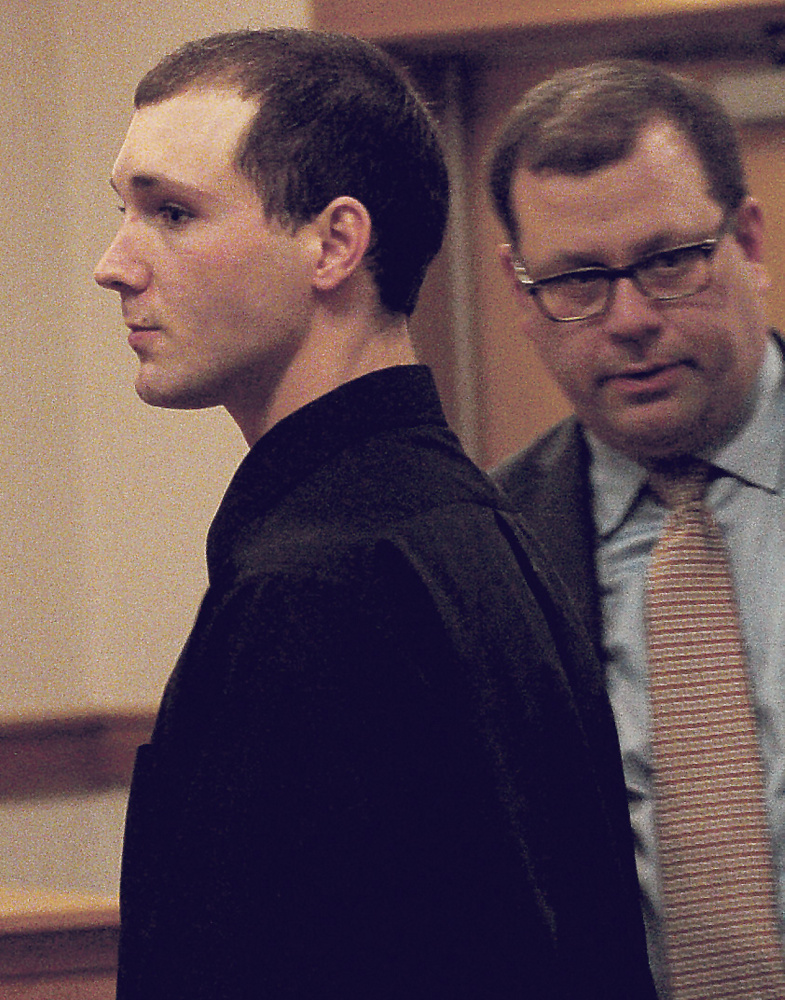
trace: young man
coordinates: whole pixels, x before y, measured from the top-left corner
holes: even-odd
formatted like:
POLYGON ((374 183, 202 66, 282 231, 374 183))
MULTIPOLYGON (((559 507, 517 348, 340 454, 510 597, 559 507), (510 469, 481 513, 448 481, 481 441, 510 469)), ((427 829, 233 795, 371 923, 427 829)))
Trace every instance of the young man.
POLYGON ((136 390, 149 404, 173 407, 226 406, 251 446, 217 513, 208 538, 209 587, 191 635, 167 687, 151 743, 140 749, 129 802, 121 891, 120 1000, 273 998, 623 998, 652 996, 617 743, 608 702, 591 665, 593 652, 546 583, 538 558, 492 487, 464 455, 445 423, 428 371, 416 365, 406 326, 426 268, 441 243, 447 209, 447 177, 433 126, 421 103, 379 51, 354 39, 287 30, 223 35, 186 45, 155 67, 136 89, 136 112, 112 173, 124 220, 95 273, 99 285, 117 291, 139 365, 136 390))
POLYGON ((575 414, 497 470, 496 478, 532 523, 594 633, 620 736, 655 977, 662 996, 771 997, 784 995, 779 917, 785 913, 785 817, 782 799, 785 649, 781 621, 785 595, 785 521, 783 514, 785 427, 782 344, 766 323, 761 207, 748 195, 735 134, 721 107, 698 86, 642 63, 612 60, 557 74, 528 93, 504 125, 491 159, 490 192, 511 241, 501 252, 524 326, 549 370, 575 408, 575 414), (729 654, 710 655, 703 643, 712 626, 711 612, 697 612, 681 590, 685 581, 704 591, 695 555, 684 558, 669 588, 692 621, 688 632, 677 632, 677 614, 664 631, 667 646, 678 636, 684 670, 676 690, 660 684, 662 655, 654 637, 660 620, 648 581, 658 574, 662 538, 672 538, 666 505, 677 506, 660 487, 692 467, 710 483, 701 515, 713 534, 712 550, 730 569, 740 612, 743 693, 759 794, 761 855, 768 855, 757 874, 761 916, 741 929, 752 908, 731 899, 753 852, 732 797, 737 780, 726 754, 734 739, 712 736, 703 745, 688 743, 686 715, 668 750, 668 711, 697 699, 697 726, 706 736, 725 711, 714 706, 731 661, 729 654), (714 788, 695 827, 680 841, 673 839, 671 817, 696 806, 702 781, 714 788), (743 850, 712 861, 713 844, 727 833, 743 850), (755 984, 755 974, 770 959, 772 970, 768 985, 755 984), (697 869, 705 869, 709 890, 698 889, 697 869), (692 893, 703 898, 686 912, 683 901, 692 893), (669 775, 683 787, 678 805, 669 775), (770 930, 764 943, 756 939, 764 923, 770 930), (695 752, 706 770, 693 770, 695 752))

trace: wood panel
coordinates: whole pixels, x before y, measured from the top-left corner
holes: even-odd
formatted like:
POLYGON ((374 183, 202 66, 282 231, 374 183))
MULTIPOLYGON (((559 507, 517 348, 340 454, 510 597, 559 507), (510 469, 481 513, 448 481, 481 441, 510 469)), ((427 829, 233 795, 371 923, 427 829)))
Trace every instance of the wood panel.
POLYGON ((113 1000, 115 989, 119 927, 118 901, 101 897, 74 895, 16 888, 0 888, 0 996, 5 1000, 113 1000))
POLYGON ((489 0, 481 5, 474 0, 446 0, 430 5, 414 0, 390 0, 383 4, 370 0, 312 0, 316 27, 356 34, 382 42, 403 41, 414 43, 426 41, 429 45, 458 42, 464 46, 506 35, 511 38, 522 31, 559 28, 571 30, 613 22, 616 31, 631 27, 636 32, 642 23, 669 35, 699 29, 705 31, 713 24, 723 24, 730 30, 762 28, 783 16, 783 4, 764 0, 573 0, 569 4, 556 0, 489 0))
POLYGON ((27 719, 0 723, 0 799, 18 799, 105 791, 112 788, 125 787, 129 784, 137 747, 149 739, 154 717, 149 713, 90 713, 82 715, 57 718, 27 719))
POLYGON ((773 323, 781 330, 785 329, 785 122, 774 122, 763 125, 747 125, 739 130, 750 189, 763 206, 765 229, 764 253, 772 283, 767 296, 770 315, 773 323))
POLYGON ((469 167, 471 179, 471 210, 477 237, 474 253, 477 313, 476 335, 482 375, 480 380, 478 405, 481 416, 481 463, 488 467, 534 438, 569 411, 569 405, 548 374, 523 331, 516 303, 499 262, 498 248, 507 238, 491 209, 486 190, 486 158, 494 136, 503 119, 523 92, 556 69, 562 63, 544 59, 533 62, 523 58, 505 59, 489 66, 477 77, 467 124, 469 167))

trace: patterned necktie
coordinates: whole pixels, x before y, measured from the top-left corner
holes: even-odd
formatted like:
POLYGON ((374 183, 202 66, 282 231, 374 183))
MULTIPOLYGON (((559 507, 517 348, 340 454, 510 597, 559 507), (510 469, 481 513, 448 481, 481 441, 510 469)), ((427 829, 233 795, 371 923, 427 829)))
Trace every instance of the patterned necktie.
POLYGON ((652 473, 649 485, 670 510, 663 534, 653 550, 649 571, 647 599, 650 704, 655 771, 656 806, 667 962, 673 1000, 785 1000, 785 970, 776 912, 770 837, 765 810, 760 750, 750 697, 739 619, 724 543, 718 527, 703 501, 709 471, 706 464, 692 461, 666 472, 652 473))

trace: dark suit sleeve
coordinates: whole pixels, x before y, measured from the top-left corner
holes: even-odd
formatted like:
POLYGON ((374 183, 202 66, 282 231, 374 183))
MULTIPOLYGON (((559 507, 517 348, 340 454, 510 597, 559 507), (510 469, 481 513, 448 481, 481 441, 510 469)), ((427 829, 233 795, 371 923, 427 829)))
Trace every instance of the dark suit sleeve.
POLYGON ((213 607, 209 599, 167 692, 152 743, 141 755, 129 809, 122 896, 124 910, 118 1000, 253 1000, 261 997, 323 1000, 475 1000, 478 996, 502 1000, 622 1000, 651 998, 640 917, 621 855, 626 856, 607 803, 617 772, 605 766, 584 716, 604 704, 601 684, 579 685, 572 645, 553 636, 570 626, 550 605, 527 556, 505 541, 493 514, 464 507, 449 510, 450 533, 439 516, 407 525, 406 538, 324 553, 318 562, 250 579, 213 607))
POLYGON ((602 636, 600 598, 594 560, 594 530, 589 473, 590 456, 585 438, 574 418, 569 418, 554 427, 528 448, 508 458, 491 471, 491 478, 510 500, 521 518, 535 535, 570 596, 577 613, 587 628, 597 651, 601 656, 602 636))
POLYGON ((344 998, 518 997, 522 977, 537 982, 538 997, 561 997, 560 978, 547 917, 498 796, 491 754, 479 738, 472 691, 455 681, 456 656, 423 577, 403 559, 374 556, 298 577, 290 573, 239 588, 215 617, 203 649, 189 651, 189 669, 201 675, 176 678, 168 696, 171 717, 159 726, 157 741, 142 754, 129 814, 124 902, 129 926, 122 952, 120 1000, 275 997, 344 998))

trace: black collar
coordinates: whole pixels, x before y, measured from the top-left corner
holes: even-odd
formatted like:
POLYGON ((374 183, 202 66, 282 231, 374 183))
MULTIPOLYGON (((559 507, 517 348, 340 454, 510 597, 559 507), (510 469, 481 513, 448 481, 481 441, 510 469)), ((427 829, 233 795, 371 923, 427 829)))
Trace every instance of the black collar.
POLYGON ((383 431, 425 424, 447 426, 431 373, 426 366, 408 365, 381 369, 345 384, 299 409, 272 427, 250 450, 238 468, 219 507, 207 537, 208 571, 212 580, 238 526, 247 522, 249 516, 262 516, 304 479, 347 447, 383 431))

